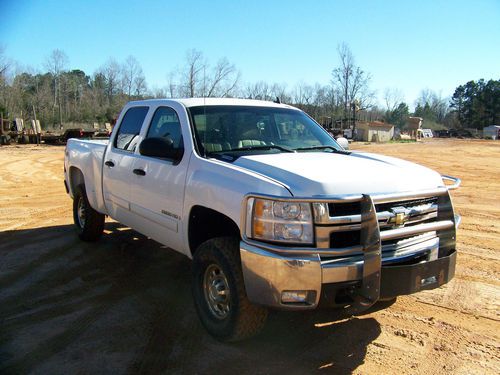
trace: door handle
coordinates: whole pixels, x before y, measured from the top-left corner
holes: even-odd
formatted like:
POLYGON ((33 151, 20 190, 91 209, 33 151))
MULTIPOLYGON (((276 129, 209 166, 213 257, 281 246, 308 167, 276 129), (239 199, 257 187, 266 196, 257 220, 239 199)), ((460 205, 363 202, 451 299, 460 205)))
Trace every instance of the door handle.
POLYGON ((114 167, 114 165, 115 165, 113 161, 109 160, 104 163, 104 164, 109 167, 114 167))
POLYGON ((135 169, 134 168, 133 173, 139 176, 145 176, 146 174, 146 172, 144 170, 140 169, 135 169))

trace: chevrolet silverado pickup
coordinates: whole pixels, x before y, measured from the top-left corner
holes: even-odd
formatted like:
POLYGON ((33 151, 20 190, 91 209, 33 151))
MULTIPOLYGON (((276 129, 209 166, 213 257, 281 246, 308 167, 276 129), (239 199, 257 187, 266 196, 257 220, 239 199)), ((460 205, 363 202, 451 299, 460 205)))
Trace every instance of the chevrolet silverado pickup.
POLYGON ((460 180, 400 159, 361 152, 350 152, 304 112, 292 106, 270 102, 237 99, 194 98, 133 101, 124 107, 109 140, 69 140, 65 152, 64 175, 66 189, 73 200, 74 220, 80 239, 95 242, 102 235, 106 215, 192 259, 192 292, 198 317, 210 334, 223 341, 239 340, 255 334, 263 327, 269 308, 292 310, 315 309, 319 303, 346 309, 348 314, 358 314, 378 301, 441 286, 454 277, 456 258, 456 232, 460 219, 454 212, 449 191, 459 186, 460 180))

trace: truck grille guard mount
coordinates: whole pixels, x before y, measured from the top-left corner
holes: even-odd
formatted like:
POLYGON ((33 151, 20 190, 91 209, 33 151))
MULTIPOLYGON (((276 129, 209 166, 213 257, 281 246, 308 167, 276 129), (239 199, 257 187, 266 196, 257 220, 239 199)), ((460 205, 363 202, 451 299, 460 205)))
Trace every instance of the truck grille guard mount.
POLYGON ((248 194, 243 201, 242 220, 242 229, 250 225, 251 218, 246 209, 249 199, 254 198, 264 198, 282 201, 295 201, 312 203, 316 238, 318 235, 317 224, 330 220, 328 210, 323 210, 327 204, 359 202, 361 210, 360 214, 360 246, 353 246, 342 248, 283 247, 251 239, 246 236, 246 230, 241 231, 243 241, 281 255, 326 255, 335 256, 348 255, 361 251, 363 255, 363 264, 362 279, 359 286, 353 296, 353 302, 347 307, 346 312, 353 315, 361 312, 369 308, 379 300, 380 296, 382 261, 382 241, 400 238, 411 235, 424 233, 435 230, 440 240, 439 257, 447 255, 455 249, 456 229, 460 221, 460 216, 454 214, 449 190, 457 189, 461 183, 460 179, 449 176, 442 176, 443 180, 450 181, 454 184, 429 190, 398 193, 368 195, 364 194, 329 197, 320 196, 311 198, 291 197, 280 197, 257 194, 248 194), (437 196, 438 204, 437 221, 381 231, 375 205, 384 203, 404 201, 437 196))

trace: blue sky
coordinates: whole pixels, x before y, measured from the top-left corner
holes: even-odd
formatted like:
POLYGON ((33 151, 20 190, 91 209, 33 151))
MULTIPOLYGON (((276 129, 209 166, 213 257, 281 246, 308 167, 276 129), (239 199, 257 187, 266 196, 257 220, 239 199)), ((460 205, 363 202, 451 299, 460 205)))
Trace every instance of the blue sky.
POLYGON ((500 78, 500 0, 454 1, 362 1, 307 0, 199 1, 101 1, 0 0, 0 43, 4 48, 5 55, 22 65, 43 71, 43 63, 54 48, 62 49, 69 57, 69 68, 80 68, 90 75, 111 57, 122 63, 129 54, 135 56, 142 65, 149 87, 162 87, 166 85, 168 73, 183 64, 187 50, 194 48, 202 51, 211 63, 225 56, 241 70, 243 82, 263 81, 285 83, 291 88, 298 82, 327 84, 331 79, 331 72, 339 63, 336 48, 339 43, 346 42, 354 54, 357 64, 372 75, 371 87, 378 92, 380 99, 385 88, 398 88, 404 93, 405 99, 411 106, 421 90, 427 88, 449 97, 458 85, 470 80, 500 78))

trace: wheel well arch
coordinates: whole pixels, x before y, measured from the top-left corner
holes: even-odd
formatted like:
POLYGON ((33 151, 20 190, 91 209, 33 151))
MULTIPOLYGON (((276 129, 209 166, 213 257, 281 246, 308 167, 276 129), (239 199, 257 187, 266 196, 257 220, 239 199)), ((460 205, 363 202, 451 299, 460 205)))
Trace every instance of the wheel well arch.
POLYGON ((78 168, 73 166, 69 168, 69 182, 70 186, 69 187, 72 194, 74 194, 76 187, 80 185, 81 184, 85 184, 83 172, 78 168))
POLYGON ((193 256, 200 244, 212 238, 226 236, 228 236, 240 238, 240 231, 238 225, 229 217, 215 210, 202 206, 197 205, 192 207, 189 215, 188 228, 188 233, 189 249, 192 256, 193 256))

